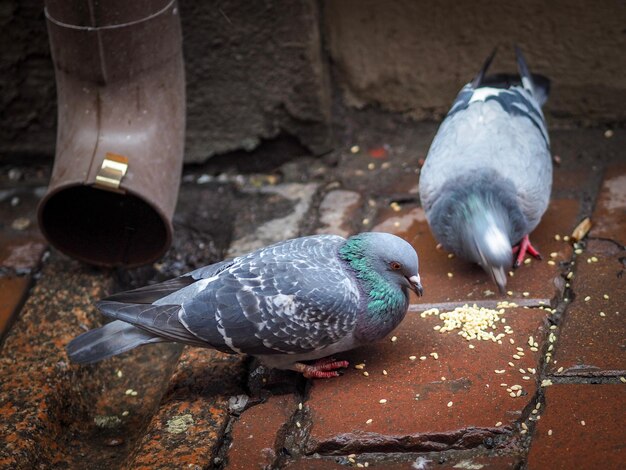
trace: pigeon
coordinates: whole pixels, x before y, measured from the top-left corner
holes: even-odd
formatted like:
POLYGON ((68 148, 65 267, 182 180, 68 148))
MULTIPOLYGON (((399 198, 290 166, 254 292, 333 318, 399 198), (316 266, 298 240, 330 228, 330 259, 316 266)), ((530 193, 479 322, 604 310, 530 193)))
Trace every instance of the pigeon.
POLYGON ((174 342, 255 356, 268 367, 298 371, 308 378, 329 378, 339 375, 338 369, 349 366, 347 361, 337 361, 329 356, 381 339, 394 329, 405 316, 409 303, 409 289, 421 297, 423 290, 418 272, 418 256, 410 244, 395 235, 376 232, 365 232, 346 239, 335 235, 315 235, 283 241, 239 257, 204 267, 165 282, 113 295, 96 303, 99 310, 114 321, 80 335, 67 345, 68 356, 73 363, 86 364, 96 362, 148 343, 174 342), (302 362, 318 360, 314 365, 302 362))
POLYGON ((529 235, 537 226, 549 203, 552 181, 552 167, 549 137, 541 107, 548 98, 550 80, 540 75, 531 75, 521 51, 515 46, 519 75, 498 74, 485 76, 496 50, 489 56, 477 76, 462 88, 433 140, 421 171, 419 187, 420 197, 429 225, 437 241, 446 249, 467 260, 480 264, 503 293, 507 282, 506 271, 521 264, 527 253, 541 260, 539 252, 530 244, 529 235))

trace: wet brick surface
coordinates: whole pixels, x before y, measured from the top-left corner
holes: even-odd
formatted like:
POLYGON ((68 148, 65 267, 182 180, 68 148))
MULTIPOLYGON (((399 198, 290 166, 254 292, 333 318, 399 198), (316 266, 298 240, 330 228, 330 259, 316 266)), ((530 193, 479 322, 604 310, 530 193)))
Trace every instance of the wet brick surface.
POLYGON ((231 434, 232 438, 232 443, 228 449, 226 469, 231 470, 250 470, 270 468, 276 460, 282 444, 288 423, 297 408, 297 404, 293 395, 275 395, 269 397, 266 402, 253 406, 242 413, 233 426, 231 434))
POLYGON ((338 381, 314 381, 308 402, 312 420, 308 453, 350 453, 360 449, 371 451, 426 451, 477 447, 488 438, 497 440, 507 436, 536 391, 536 375, 529 372, 520 373, 519 369, 538 368, 539 352, 530 352, 527 342, 530 335, 539 340, 544 334, 545 310, 516 308, 507 310, 504 316, 513 333, 505 338, 502 345, 489 341, 473 341, 474 349, 469 349, 469 342, 453 332, 438 333, 432 329, 440 321, 433 317, 422 318, 419 314, 410 313, 394 334, 398 339, 393 342, 388 338, 379 343, 342 355, 354 365, 365 364, 362 370, 352 368, 338 381), (510 397, 502 383, 521 386, 521 397, 510 397), (526 352, 520 360, 512 358, 518 345, 526 352), (509 338, 514 339, 515 345, 510 343, 509 338), (430 354, 437 353, 438 360, 430 354))
POLYGON ((623 274, 626 268, 623 262, 626 256, 626 251, 610 241, 598 240, 590 240, 585 251, 577 257, 575 276, 572 281, 572 289, 577 294, 566 312, 558 334, 558 346, 549 370, 553 373, 568 375, 612 375, 616 373, 623 374, 626 370, 626 312, 624 308, 626 304, 626 278, 623 274))
POLYGON ((15 276, 0 277, 0 343, 11 323, 19 311, 21 305, 25 299, 31 282, 31 276, 25 276, 17 277, 15 276))
POLYGON ((348 454, 354 457, 345 456, 332 458, 311 458, 294 461, 285 466, 285 470, 339 470, 352 467, 362 468, 358 465, 373 469, 398 470, 415 470, 421 468, 425 470, 434 469, 442 470, 461 469, 493 469, 498 470, 515 469, 519 467, 522 458, 515 455, 482 455, 470 452, 459 452, 455 455, 437 453, 425 454, 393 454, 383 457, 371 454, 367 455, 348 454))
POLYGON ((155 414, 150 421, 132 459, 126 468, 132 469, 145 468, 203 468, 210 467, 222 442, 222 436, 229 418, 228 400, 230 396, 241 393, 241 387, 245 372, 241 356, 227 355, 213 350, 197 348, 186 348, 171 378, 169 387, 155 414))
POLYGON ((612 239, 626 246, 626 164, 615 164, 608 167, 598 198, 593 216, 594 226, 589 235, 593 237, 607 238, 612 239))
POLYGON ((0 441, 5 443, 0 449, 0 468, 34 468, 38 465, 50 465, 54 462, 71 462, 73 457, 64 451, 63 444, 59 438, 63 424, 79 417, 86 407, 85 403, 99 383, 95 379, 90 383, 84 383, 75 394, 71 387, 74 382, 72 370, 67 366, 67 359, 63 347, 74 335, 81 324, 93 325, 94 309, 91 304, 93 296, 99 296, 110 287, 110 278, 93 271, 81 269, 78 263, 62 259, 49 263, 42 272, 42 280, 35 286, 18 319, 6 337, 0 356, 0 406, 3 424, 0 428, 0 441))
POLYGON ((624 444, 624 430, 626 426, 626 385, 620 383, 595 385, 585 384, 561 384, 548 387, 545 392, 545 409, 536 425, 528 461, 528 470, 551 469, 622 469, 626 460, 626 448, 624 444))

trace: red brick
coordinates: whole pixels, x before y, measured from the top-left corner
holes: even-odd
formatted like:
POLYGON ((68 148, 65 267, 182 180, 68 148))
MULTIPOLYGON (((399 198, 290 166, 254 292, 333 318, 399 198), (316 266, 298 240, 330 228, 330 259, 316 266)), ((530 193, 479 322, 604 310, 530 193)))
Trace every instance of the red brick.
MULTIPOLYGON (((80 329, 79 324, 94 326, 95 310, 91 302, 110 288, 111 277, 88 270, 79 264, 66 259, 53 259, 43 267, 41 278, 31 292, 14 325, 6 336, 0 355, 0 443, 0 468, 30 468, 59 465, 73 468, 77 465, 76 458, 80 459, 89 444, 85 442, 76 446, 65 439, 77 427, 75 422, 85 419, 86 411, 101 391, 104 379, 89 368, 68 368, 64 346, 80 329), (68 452, 68 447, 80 447, 80 451, 73 453, 68 452)), ((93 427, 93 416, 88 418, 93 427)))
POLYGON ((148 468, 178 469, 196 466, 204 468, 211 467, 222 441, 224 430, 229 418, 228 400, 231 395, 241 393, 241 384, 245 371, 242 357, 224 354, 214 350, 186 347, 172 377, 167 391, 135 451, 133 460, 128 462, 126 468, 139 469, 148 468))
POLYGON ((0 277, 0 339, 4 336, 12 321, 24 301, 30 285, 31 280, 30 276, 24 276, 22 277, 0 277))
POLYGON ((590 233, 591 237, 599 237, 613 239, 626 246, 626 164, 614 164, 607 169, 597 201, 593 216, 594 225, 590 233))
POLYGON ((297 406, 294 395, 278 395, 269 397, 267 401, 252 407, 245 411, 234 424, 232 430, 232 442, 228 452, 226 470, 248 470, 270 468, 276 459, 279 451, 278 447, 283 441, 285 429, 297 406))
POLYGON ((459 452, 454 454, 446 453, 444 463, 439 463, 439 454, 410 455, 374 456, 363 456, 357 455, 353 457, 355 463, 348 462, 347 457, 301 459, 288 464, 283 470, 337 470, 346 469, 346 463, 352 464, 347 468, 354 468, 359 463, 363 464, 367 463, 369 469, 402 470, 414 470, 422 463, 424 470, 435 469, 440 470, 463 469, 478 469, 483 468, 493 470, 515 469, 520 467, 521 457, 516 455, 469 455, 465 452, 459 452))
POLYGON ((578 384, 561 384, 545 388, 545 409, 536 425, 528 459, 529 470, 540 469, 622 469, 626 460, 626 448, 624 444, 624 430, 626 426, 626 386, 622 384, 604 384, 600 385, 578 384), (552 435, 548 435, 548 430, 552 430, 552 435), (584 427, 580 421, 585 421, 584 427))
MULTIPOLYGON (((437 244, 433 237, 422 209, 414 206, 410 207, 404 206, 398 212, 388 209, 379 214, 377 223, 373 230, 385 231, 396 234, 413 244, 420 258, 420 272, 425 293, 420 303, 435 304, 443 302, 472 302, 499 297, 496 287, 485 272, 478 266, 457 258, 450 259, 444 251, 435 249, 437 244), (448 273, 452 273, 453 277, 449 278, 448 273)), ((552 266, 547 263, 550 252, 558 252, 556 262, 567 260, 572 256, 571 246, 566 242, 554 240, 554 234, 564 235, 570 234, 577 222, 579 203, 574 200, 558 200, 552 202, 538 227, 531 235, 531 240, 544 256, 544 261, 532 260, 529 265, 523 265, 514 272, 514 276, 509 278, 507 289, 514 293, 508 299, 516 299, 516 302, 537 305, 539 301, 549 302, 561 292, 562 286, 558 265, 552 266), (529 292, 529 297, 522 297, 523 292, 529 292)))
POLYGON ((550 371, 556 374, 560 367, 564 368, 561 373, 565 375, 611 375, 626 372, 626 328, 624 307, 626 303, 626 278, 623 274, 625 268, 623 262, 626 252, 610 241, 591 240, 587 244, 587 249, 577 259, 575 276, 572 282, 572 288, 576 296, 564 315, 554 356, 555 362, 550 364, 550 371), (588 263, 586 260, 596 256, 598 262, 588 263), (604 299, 604 294, 608 295, 609 299, 604 299), (602 311, 606 316, 599 316, 602 311), (589 301, 584 300, 588 295, 589 301))
POLYGON ((343 377, 334 380, 314 381, 307 404, 311 412, 309 452, 344 453, 363 451, 427 451, 477 447, 486 437, 496 438, 509 433, 513 424, 536 392, 535 376, 529 374, 532 380, 523 380, 518 368, 538 367, 539 353, 530 352, 527 343, 530 334, 540 342, 544 334, 545 312, 540 309, 508 309, 504 316, 514 332, 515 345, 510 344, 507 336, 502 345, 489 341, 474 341, 475 349, 469 349, 468 342, 454 332, 438 333, 432 327, 441 322, 435 317, 422 318, 417 314, 409 314, 396 331, 397 341, 393 342, 388 338, 372 345, 340 356, 352 362, 350 368, 343 377), (518 398, 511 398, 501 383, 523 385, 524 395, 518 398), (516 346, 522 346, 526 354, 520 360, 512 359, 516 346), (369 376, 351 367, 364 362, 369 376), (438 361, 430 356, 431 351, 439 353, 438 361), (495 369, 503 369, 506 373, 496 374, 495 369), (510 361, 515 362, 515 369, 506 364, 510 361), (384 405, 378 402, 382 399, 389 400, 384 405), (423 361, 418 358, 423 355, 429 357, 423 361), (418 356, 412 362, 409 356, 418 356), (504 423, 496 428, 497 421, 504 423), (365 424, 371 418, 373 423, 365 424))

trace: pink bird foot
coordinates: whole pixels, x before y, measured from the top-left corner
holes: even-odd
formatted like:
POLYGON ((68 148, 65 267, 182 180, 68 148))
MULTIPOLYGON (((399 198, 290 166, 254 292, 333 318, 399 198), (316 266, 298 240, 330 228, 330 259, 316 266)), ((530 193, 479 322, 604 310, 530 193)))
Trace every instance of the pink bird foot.
POLYGON ((529 235, 525 235, 522 239, 519 244, 513 247, 513 254, 518 253, 515 261, 513 267, 516 268, 520 266, 524 260, 526 253, 527 253, 539 260, 543 259, 540 254, 532 245, 529 239, 529 235))
POLYGON ((333 358, 323 358, 311 365, 300 363, 296 363, 294 366, 295 370, 303 374, 304 378, 331 378, 339 376, 341 374, 335 369, 346 368, 350 365, 348 361, 338 361, 333 358))

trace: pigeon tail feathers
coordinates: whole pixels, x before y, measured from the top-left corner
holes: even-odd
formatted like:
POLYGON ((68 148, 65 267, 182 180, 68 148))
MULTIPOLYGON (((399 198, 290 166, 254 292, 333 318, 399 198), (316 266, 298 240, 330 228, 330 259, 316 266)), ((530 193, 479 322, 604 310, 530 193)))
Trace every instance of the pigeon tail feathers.
POLYGON ((483 85, 483 82, 486 76, 486 73, 492 62, 497 52, 498 47, 495 47, 490 55, 488 56, 479 72, 472 81, 471 84, 472 88, 476 89, 483 85))
POLYGON ((67 345, 66 350, 71 361, 78 364, 91 364, 125 352, 145 344, 161 342, 166 340, 156 337, 125 322, 121 321, 113 321, 99 328, 88 331, 75 338, 67 345))

